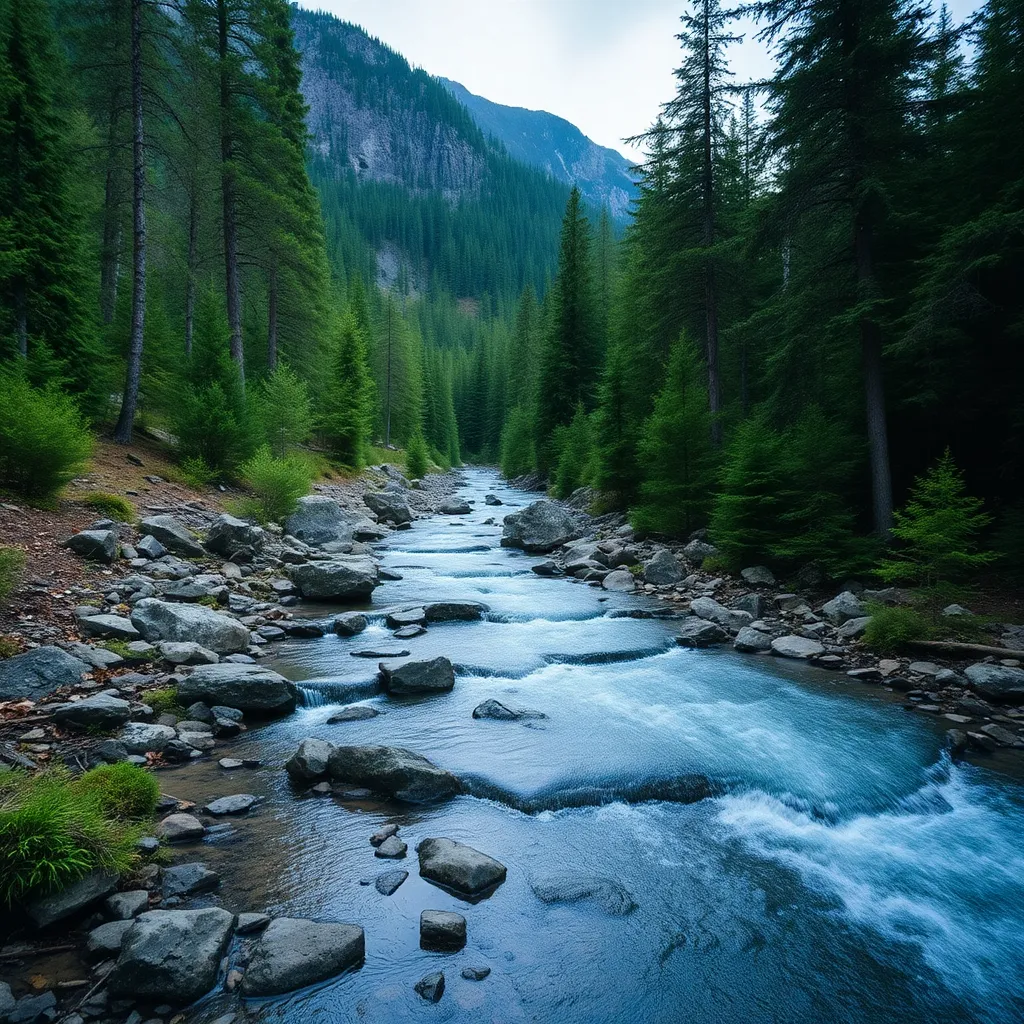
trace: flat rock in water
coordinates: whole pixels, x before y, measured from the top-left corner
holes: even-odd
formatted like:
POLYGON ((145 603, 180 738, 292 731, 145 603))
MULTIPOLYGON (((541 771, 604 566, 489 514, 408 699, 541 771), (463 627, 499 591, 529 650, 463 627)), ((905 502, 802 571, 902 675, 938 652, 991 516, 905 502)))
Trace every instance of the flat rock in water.
POLYGON ((389 694, 400 695, 413 695, 436 692, 450 691, 454 686, 455 680, 454 669, 450 660, 444 656, 426 661, 409 662, 393 668, 383 665, 379 666, 382 686, 389 694))
POLYGON ((204 864, 196 862, 172 866, 164 869, 161 880, 161 891, 164 897, 185 896, 211 891, 220 885, 220 876, 204 864))
POLYGON ((462 915, 448 911, 424 910, 420 916, 420 944, 422 949, 442 951, 455 951, 465 947, 467 932, 467 921, 462 915))
POLYGON ((91 665, 55 646, 43 646, 18 655, 0 660, 0 700, 27 698, 37 700, 59 688, 78 684, 84 675, 91 671, 91 665))
POLYGON ((418 625, 426 622, 426 614, 423 607, 415 607, 395 610, 386 614, 385 619, 386 623, 390 628, 395 629, 409 625, 418 625))
POLYGON ((274 918, 258 938, 241 986, 244 995, 257 997, 281 994, 326 980, 362 963, 365 953, 364 929, 354 924, 316 922, 289 918, 274 918))
POLYGON ((183 842, 193 842, 202 838, 206 830, 201 821, 193 815, 185 813, 176 813, 168 816, 158 823, 154 830, 156 836, 170 843, 183 842))
POLYGON ((466 601, 444 601, 428 603, 424 607, 425 622, 430 623, 453 621, 476 621, 482 619, 485 613, 489 610, 487 605, 478 602, 466 601))
POLYGON ((369 648, 357 651, 350 652, 350 656, 371 659, 408 657, 410 654, 410 650, 399 647, 393 648, 369 648))
POLYGON ((259 798, 252 794, 235 794, 214 800, 205 807, 206 812, 215 816, 223 816, 241 814, 248 812, 258 803, 259 798))
POLYGON ((329 757, 328 774, 332 781, 353 786, 365 787, 409 803, 424 803, 447 799, 461 791, 461 784, 455 776, 418 754, 403 748, 380 746, 341 746, 333 749, 329 757))
POLYGON ((565 874, 531 880, 530 885, 537 897, 547 903, 588 901, 593 903, 609 914, 616 916, 625 916, 637 908, 628 890, 612 879, 565 874))
POLYGON ((541 500, 505 517, 501 545, 509 547, 517 547, 530 552, 547 553, 565 544, 577 535, 578 527, 575 519, 562 505, 549 500, 541 500))
POLYGON ((392 870, 381 874, 375 879, 374 884, 377 891, 382 895, 389 896, 393 894, 404 882, 408 878, 409 872, 404 870, 392 870))
POLYGON ((514 709, 494 699, 488 699, 477 706, 471 714, 474 719, 489 719, 507 721, 530 719, 547 719, 547 715, 539 711, 528 709, 514 709))
POLYGON ((392 635, 397 639, 409 639, 418 637, 425 634, 427 631, 425 627, 420 625, 408 625, 396 630, 392 635))
POLYGON ((349 601, 368 598, 379 584, 378 562, 366 555, 338 556, 290 567, 290 576, 304 599, 349 601))
POLYGON ((364 705, 355 705, 350 707, 345 708, 327 719, 327 724, 335 724, 354 721, 359 721, 371 719, 379 716, 380 712, 376 709, 370 706, 364 705))
POLYGON ((495 859, 468 846, 446 838, 429 838, 422 841, 417 849, 421 876, 459 895, 477 896, 494 889, 506 879, 507 868, 495 859))
POLYGON ((365 630, 368 624, 366 616, 357 612, 347 612, 334 617, 332 629, 338 636, 353 636, 365 630))
POLYGON ((824 653, 825 649, 823 645, 817 641, 807 638, 793 635, 789 635, 773 640, 771 646, 773 652, 780 656, 797 659, 807 659, 818 656, 824 653))

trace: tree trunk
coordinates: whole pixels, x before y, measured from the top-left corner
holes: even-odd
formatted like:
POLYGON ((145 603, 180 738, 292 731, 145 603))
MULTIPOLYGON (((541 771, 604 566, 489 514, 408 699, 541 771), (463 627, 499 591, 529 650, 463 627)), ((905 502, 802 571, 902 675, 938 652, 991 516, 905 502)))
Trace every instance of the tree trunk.
POLYGON ((268 311, 267 367, 270 372, 277 368, 278 356, 277 346, 278 340, 278 293, 277 270, 276 265, 270 271, 269 282, 268 311))
MULTIPOLYGON (((710 2, 704 0, 703 9, 703 166, 702 198, 703 202, 703 247, 709 251, 715 242, 715 190, 714 186, 712 98, 710 39, 711 19, 710 2)), ((704 268, 706 327, 706 350, 709 408, 712 418, 711 432, 713 444, 717 447, 722 443, 722 429, 720 420, 721 400, 721 389, 719 367, 719 348, 716 292, 713 267, 708 256, 704 268)))
POLYGON ((198 201, 196 193, 197 187, 193 181, 189 197, 189 230, 185 306, 185 355, 189 359, 192 354, 194 325, 196 288, 196 270, 198 246, 198 201))
POLYGON ((132 114, 133 188, 133 249, 131 330, 127 371, 120 415, 114 433, 114 440, 122 444, 130 444, 137 405, 143 353, 146 295, 145 159, 142 66, 142 35, 141 12, 143 0, 132 0, 131 15, 131 92, 132 114))
POLYGON ((231 114, 231 92, 228 67, 229 45, 229 28, 226 0, 217 0, 218 27, 220 126, 221 140, 221 164, 226 300, 230 337, 230 354, 237 366, 241 385, 244 391, 245 379, 244 352, 242 334, 239 272, 237 219, 231 114))
POLYGON ((119 213, 119 178, 117 165, 118 151, 116 136, 119 117, 118 106, 119 98, 116 91, 111 103, 110 120, 108 132, 108 150, 104 197, 104 217, 101 255, 100 292, 101 317, 104 325, 112 324, 115 315, 120 264, 121 224, 119 213))

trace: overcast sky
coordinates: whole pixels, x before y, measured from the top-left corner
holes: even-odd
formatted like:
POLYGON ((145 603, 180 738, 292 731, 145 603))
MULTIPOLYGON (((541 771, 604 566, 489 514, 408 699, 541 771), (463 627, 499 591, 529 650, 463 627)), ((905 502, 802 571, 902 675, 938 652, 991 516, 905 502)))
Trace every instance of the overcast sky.
MULTIPOLYGON (((502 104, 547 110, 571 121, 593 140, 634 157, 622 140, 646 130, 673 89, 672 71, 679 58, 676 34, 683 0, 299 0, 303 6, 326 10, 359 25, 429 73, 458 81, 473 92, 502 104)), ((770 60, 746 24, 737 31, 747 30, 747 40, 735 48, 733 59, 737 82, 762 77, 770 72, 770 60)), ((958 20, 980 5, 978 0, 949 0, 949 6, 958 20)))

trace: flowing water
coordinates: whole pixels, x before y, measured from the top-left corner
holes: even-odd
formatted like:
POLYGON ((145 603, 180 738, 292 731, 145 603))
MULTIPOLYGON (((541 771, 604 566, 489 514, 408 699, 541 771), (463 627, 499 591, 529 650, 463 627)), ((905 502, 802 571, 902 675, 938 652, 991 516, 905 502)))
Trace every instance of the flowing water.
POLYGON ((461 493, 475 503, 471 516, 425 518, 381 545, 383 564, 404 577, 375 591, 369 628, 360 637, 297 641, 284 646, 274 667, 302 685, 307 704, 293 716, 248 734, 231 752, 264 758, 266 770, 228 775, 212 765, 185 769, 172 784, 193 799, 248 789, 268 797, 257 813, 215 833, 201 855, 225 875, 221 901, 233 909, 356 922, 366 930, 366 965, 328 985, 266 1004, 266 1018, 298 1022, 439 1020, 575 1022, 1009 1022, 1024 1019, 1024 788, 1010 777, 982 767, 952 765, 943 754, 940 723, 901 712, 888 694, 809 667, 721 651, 688 651, 674 645, 671 620, 628 617, 658 608, 656 601, 533 574, 536 557, 499 547, 502 515, 531 500, 487 471, 471 470, 461 493), (295 796, 279 766, 307 734, 346 744, 393 744, 417 750, 465 780, 470 793, 439 806, 413 808, 295 796), (506 863, 509 879, 489 898, 470 905, 420 879, 413 850, 425 836, 454 837, 506 863), (407 647, 416 658, 445 654, 458 666, 454 692, 416 701, 393 701, 375 690, 376 663, 350 653, 379 645, 407 647), (435 625, 422 637, 395 642, 382 621, 387 606, 466 598, 488 605, 486 621, 435 625), (417 943, 422 909, 455 909, 468 919, 469 945, 457 955, 422 952, 417 943), (391 820, 398 823, 411 855, 399 863, 375 859, 367 837, 391 820), (472 719, 471 710, 487 697, 547 715, 524 723, 472 719), (416 979, 443 968, 449 986, 440 1004, 430 1008, 412 992, 416 979), (593 898, 548 903, 537 895, 569 878, 584 878, 593 898), (391 898, 360 882, 400 865, 411 875, 391 898), (341 704, 370 703, 385 713, 374 719, 327 725, 341 704), (490 966, 492 975, 479 984, 459 977, 463 966, 490 966), (488 491, 506 502, 501 509, 483 504, 488 491))

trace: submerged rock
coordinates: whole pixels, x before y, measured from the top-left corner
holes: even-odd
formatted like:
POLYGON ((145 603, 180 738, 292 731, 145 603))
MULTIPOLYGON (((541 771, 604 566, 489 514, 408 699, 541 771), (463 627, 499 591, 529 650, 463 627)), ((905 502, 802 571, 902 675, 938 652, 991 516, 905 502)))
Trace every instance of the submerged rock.
POLYGON ((375 879, 374 884, 377 891, 382 895, 388 896, 393 895, 409 876, 409 872, 404 870, 392 870, 381 874, 375 879))
POLYGON ((506 879, 507 868, 497 860, 466 845, 446 838, 429 838, 423 840, 417 848, 421 876, 442 886, 460 895, 477 896, 494 889, 506 879))
POLYGON ((424 803, 447 799, 461 791, 461 784, 455 776, 418 754, 403 748, 382 746, 341 746, 333 749, 329 756, 328 775, 332 781, 370 789, 410 803, 424 803))
POLYGON ((595 876, 591 877, 565 874, 549 876, 531 880, 530 885, 536 896, 547 903, 590 901, 609 914, 616 916, 624 916, 636 909, 636 905, 628 891, 615 880, 595 876))
POLYGON ((434 972, 423 977, 414 986, 415 992, 428 1002, 436 1003, 442 998, 445 988, 445 978, 443 972, 434 972))
POLYGON ((494 699, 488 699, 477 706, 472 713, 473 719, 489 719, 507 721, 529 719, 547 719, 547 715, 541 712, 529 709, 514 709, 494 699))

